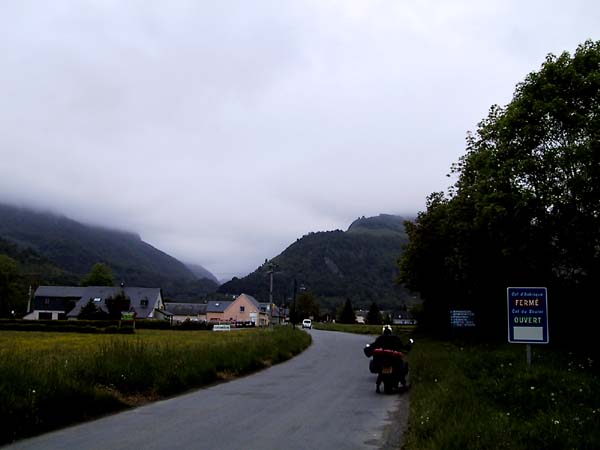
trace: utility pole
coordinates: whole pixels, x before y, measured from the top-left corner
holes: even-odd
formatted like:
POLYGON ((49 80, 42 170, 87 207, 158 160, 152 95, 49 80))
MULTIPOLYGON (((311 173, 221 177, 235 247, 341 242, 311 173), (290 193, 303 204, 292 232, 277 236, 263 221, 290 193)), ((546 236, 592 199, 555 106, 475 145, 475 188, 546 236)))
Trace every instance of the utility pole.
POLYGON ((293 290, 293 310, 292 323, 293 329, 295 329, 296 321, 296 301, 297 285, 297 281, 296 277, 294 277, 293 290))
MULTIPOLYGON (((268 272, 270 276, 269 295, 269 302, 272 313, 274 309, 273 306, 274 306, 273 301, 273 280, 274 272, 278 265, 272 262, 269 262, 269 266, 268 272)), ((278 323, 280 319, 278 315, 278 323)))

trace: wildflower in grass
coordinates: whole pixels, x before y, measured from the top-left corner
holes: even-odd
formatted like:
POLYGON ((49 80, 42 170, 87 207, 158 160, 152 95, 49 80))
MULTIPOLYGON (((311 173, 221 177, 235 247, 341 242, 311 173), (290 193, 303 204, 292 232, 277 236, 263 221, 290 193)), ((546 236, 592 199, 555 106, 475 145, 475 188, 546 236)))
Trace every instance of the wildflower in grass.
POLYGON ((556 425, 560 424, 560 421, 556 419, 555 420, 554 418, 553 423, 556 425))
POLYGON ((531 390, 535 390, 535 387, 533 386, 530 387, 531 390))

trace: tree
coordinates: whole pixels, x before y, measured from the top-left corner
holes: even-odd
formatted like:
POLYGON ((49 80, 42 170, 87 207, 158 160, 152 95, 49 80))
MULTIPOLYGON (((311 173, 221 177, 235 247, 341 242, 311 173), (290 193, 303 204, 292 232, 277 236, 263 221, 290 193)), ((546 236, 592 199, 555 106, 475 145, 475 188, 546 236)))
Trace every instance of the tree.
POLYGON ((297 297, 296 302, 296 309, 297 315, 294 317, 298 319, 309 318, 318 318, 320 314, 320 307, 315 295, 312 293, 304 292, 297 297))
POLYGON ((367 324, 373 324, 377 325, 382 324, 382 316, 376 303, 372 301, 372 303, 369 310, 367 314, 366 320, 367 324))
POLYGON ((79 319, 86 320, 101 320, 108 319, 109 315, 97 307, 94 303, 92 299, 90 299, 87 304, 82 307, 78 316, 79 319))
POLYGON ((105 300, 108 311, 108 314, 111 319, 117 320, 121 318, 121 313, 125 311, 129 311, 130 306, 131 302, 129 297, 127 297, 123 291, 122 291, 113 297, 110 297, 105 300))
POLYGON ((12 317, 23 312, 25 308, 24 305, 25 294, 17 261, 6 255, 0 254, 0 317, 12 317))
POLYGON ((85 276, 81 283, 82 286, 114 286, 114 281, 112 273, 112 269, 107 265, 103 263, 96 263, 92 268, 89 274, 85 276))
POLYGON ((348 298, 345 303, 339 314, 338 318, 338 322, 345 324, 353 324, 356 322, 356 318, 350 299, 348 298))
POLYGON ((401 279, 424 297, 423 319, 434 326, 447 326, 448 309, 454 307, 474 309, 480 327, 499 336, 506 333, 506 286, 548 286, 552 303, 550 318, 554 336, 576 335, 593 326, 583 326, 583 322, 597 316, 598 307, 594 299, 594 282, 600 275, 600 97, 600 42, 588 41, 578 47, 574 54, 549 55, 539 71, 531 73, 517 87, 512 101, 505 108, 494 105, 475 133, 467 135, 467 152, 451 169, 457 180, 447 196, 437 192, 429 197, 426 210, 405 227, 410 240, 400 262, 401 279), (585 317, 576 316, 582 310, 586 311, 585 317))

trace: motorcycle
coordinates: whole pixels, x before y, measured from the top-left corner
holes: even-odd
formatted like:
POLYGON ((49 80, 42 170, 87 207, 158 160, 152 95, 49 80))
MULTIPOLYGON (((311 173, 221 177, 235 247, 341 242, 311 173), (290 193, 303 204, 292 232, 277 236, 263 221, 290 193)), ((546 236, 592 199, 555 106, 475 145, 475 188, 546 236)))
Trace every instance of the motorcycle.
MULTIPOLYGON (((400 383, 402 386, 402 390, 406 390, 407 386, 406 377, 408 373, 408 362, 406 362, 404 353, 400 351, 380 348, 375 348, 371 345, 367 344, 363 351, 368 358, 372 358, 369 364, 370 372, 378 375, 377 386, 377 392, 379 392, 379 382, 383 383, 384 393, 390 394, 399 389, 400 383)), ((409 339, 409 348, 414 343, 413 339, 409 339)))

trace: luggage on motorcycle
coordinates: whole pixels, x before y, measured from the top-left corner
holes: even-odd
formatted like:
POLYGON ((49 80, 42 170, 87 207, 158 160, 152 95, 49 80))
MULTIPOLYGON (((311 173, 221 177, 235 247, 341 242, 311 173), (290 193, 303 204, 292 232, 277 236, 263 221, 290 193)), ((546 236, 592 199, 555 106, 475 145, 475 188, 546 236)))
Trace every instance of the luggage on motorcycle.
POLYGON ((379 361, 375 359, 372 359, 369 363, 369 367, 370 373, 377 374, 381 369, 381 365, 379 361))

